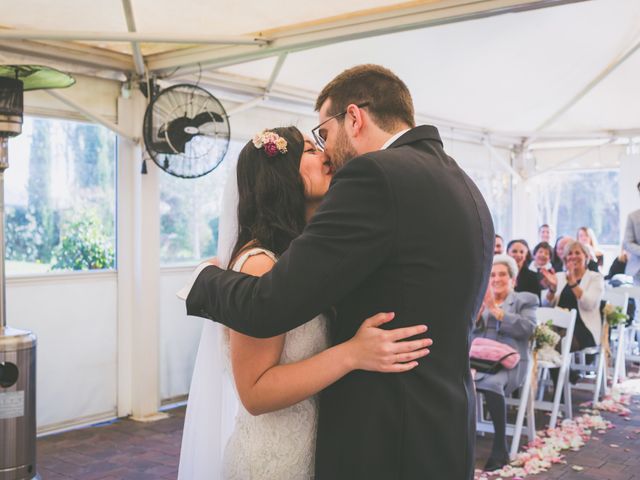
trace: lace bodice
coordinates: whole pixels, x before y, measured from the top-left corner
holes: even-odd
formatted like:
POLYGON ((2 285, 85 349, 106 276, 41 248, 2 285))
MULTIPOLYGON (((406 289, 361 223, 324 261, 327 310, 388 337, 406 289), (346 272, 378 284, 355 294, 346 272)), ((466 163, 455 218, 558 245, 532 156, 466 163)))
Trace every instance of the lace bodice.
MULTIPOLYGON (((252 416, 240 405, 234 431, 225 450, 223 479, 228 480, 308 480, 313 478, 315 445, 317 425, 317 397, 312 397, 288 408, 258 416, 252 416)), ((319 316, 286 334, 284 345, 280 360, 281 364, 292 363, 315 355, 328 347, 328 335, 326 321, 323 317, 319 316)), ((271 252, 256 248, 245 253, 235 263, 232 269, 239 271, 250 256, 262 253, 269 255, 275 262, 275 257, 271 252)), ((228 373, 231 374, 228 335, 228 331, 223 340, 228 373)))

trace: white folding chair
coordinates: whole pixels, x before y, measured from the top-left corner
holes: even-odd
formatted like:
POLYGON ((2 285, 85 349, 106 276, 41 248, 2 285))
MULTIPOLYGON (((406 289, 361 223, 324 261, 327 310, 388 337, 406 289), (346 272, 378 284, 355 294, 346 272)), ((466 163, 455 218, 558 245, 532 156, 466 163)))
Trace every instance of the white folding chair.
MULTIPOLYGON (((536 316, 538 324, 547 323, 550 319, 553 326, 565 329, 565 334, 561 341, 561 364, 557 384, 555 389, 553 402, 543 401, 542 397, 534 402, 533 407, 536 409, 551 412, 549 427, 555 427, 561 406, 563 407, 565 418, 572 418, 571 390, 569 380, 569 370, 571 363, 571 346, 577 313, 575 309, 569 311, 559 308, 553 308, 541 307, 537 309, 536 316), (561 401, 564 392, 564 402, 561 401)), ((542 373, 550 368, 558 368, 553 364, 539 360, 538 365, 539 373, 542 373)), ((538 388, 543 388, 542 382, 539 382, 538 388)))
MULTIPOLYGON (((614 367, 612 381, 612 387, 616 385, 620 379, 626 377, 625 359, 626 349, 626 324, 621 324, 616 327, 616 334, 613 338, 615 348, 613 349, 615 357, 612 359, 614 367)), ((615 307, 620 307, 625 314, 627 312, 629 299, 629 294, 625 289, 618 288, 605 291, 604 299, 609 303, 615 307)))
POLYGON ((571 364, 571 369, 583 372, 591 372, 595 371, 595 383, 580 382, 570 386, 576 390, 580 390, 593 391, 593 396, 592 400, 593 404, 597 403, 600 399, 600 395, 604 396, 608 393, 607 374, 607 368, 605 364, 605 357, 601 344, 593 347, 589 347, 572 353, 574 358, 571 364), (588 363, 586 360, 587 355, 595 357, 594 363, 588 363))
MULTIPOLYGON (((600 395, 606 395, 608 392, 608 368, 602 344, 596 346, 583 349, 574 353, 574 360, 570 368, 584 372, 596 371, 595 383, 590 383, 582 382, 572 386, 573 389, 580 390, 594 391, 592 401, 594 405, 600 400, 600 395), (595 356, 595 364, 586 362, 586 355, 595 356)), ((629 297, 627 292, 618 292, 613 289, 609 289, 605 291, 603 299, 615 306, 619 306, 626 312, 629 297)), ((611 359, 614 366, 614 378, 612 385, 616 384, 621 376, 625 377, 624 366, 624 338, 622 338, 620 347, 616 352, 615 359, 611 359)), ((625 325, 619 325, 616 330, 618 339, 625 336, 625 325)), ((602 322, 607 322, 603 317, 602 322)))
POLYGON ((633 322, 625 330, 625 361, 636 362, 640 362, 640 287, 636 286, 620 286, 613 290, 628 292, 629 297, 635 300, 636 309, 633 322))
MULTIPOLYGON (((511 396, 505 398, 506 404, 512 406, 517 406, 517 414, 515 424, 506 424, 506 434, 512 436, 512 440, 509 454, 511 459, 514 459, 518 451, 524 425, 524 419, 526 413, 527 423, 526 430, 529 443, 534 440, 536 435, 535 426, 535 418, 533 408, 532 384, 533 366, 533 362, 531 361, 525 377, 524 382, 520 390, 520 398, 515 398, 511 396)), ((476 428, 478 432, 485 432, 494 433, 493 423, 485 418, 483 407, 483 396, 481 392, 476 392, 477 404, 477 423, 476 428)), ((533 350, 533 343, 531 346, 531 353, 533 350)))

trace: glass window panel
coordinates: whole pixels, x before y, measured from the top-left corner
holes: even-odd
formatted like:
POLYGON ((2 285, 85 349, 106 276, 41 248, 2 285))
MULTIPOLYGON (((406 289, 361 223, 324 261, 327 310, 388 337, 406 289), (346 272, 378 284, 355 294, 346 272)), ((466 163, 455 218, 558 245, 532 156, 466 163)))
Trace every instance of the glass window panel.
POLYGON ((218 225, 224 187, 229 178, 229 173, 245 143, 231 140, 225 159, 215 170, 205 176, 194 179, 185 179, 176 177, 160 171, 160 255, 162 264, 193 264, 217 254, 217 243, 218 225))
POLYGON ((545 223, 553 225, 559 235, 569 235, 576 238, 578 228, 585 226, 593 229, 600 244, 609 245, 618 245, 620 240, 619 211, 619 183, 617 170, 588 170, 586 171, 557 171, 541 175, 536 182, 538 205, 538 225, 545 223))
POLYGON ((59 119, 25 117, 22 134, 9 140, 9 168, 5 173, 6 241, 7 274, 28 274, 62 270, 87 270, 115 268, 115 195, 116 135, 102 126, 59 119))
POLYGON ((512 213, 511 209, 512 201, 512 188, 511 175, 505 172, 497 171, 474 169, 465 169, 466 173, 473 179, 481 192, 490 210, 494 225, 495 232, 505 238, 510 238, 511 234, 511 225, 512 213))

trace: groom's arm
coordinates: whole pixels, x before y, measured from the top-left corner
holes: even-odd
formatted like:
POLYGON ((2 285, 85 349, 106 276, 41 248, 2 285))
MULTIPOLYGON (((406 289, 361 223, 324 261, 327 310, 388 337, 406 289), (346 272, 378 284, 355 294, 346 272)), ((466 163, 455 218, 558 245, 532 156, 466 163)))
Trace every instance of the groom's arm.
POLYGON ((375 161, 366 157, 358 157, 347 164, 335 175, 328 193, 301 236, 295 239, 270 272, 259 278, 231 271, 224 271, 216 267, 208 267, 199 276, 187 299, 187 313, 212 319, 242 333, 256 337, 269 337, 284 333, 310 320, 333 305, 377 269, 393 247, 395 240, 395 205, 386 177, 375 161))

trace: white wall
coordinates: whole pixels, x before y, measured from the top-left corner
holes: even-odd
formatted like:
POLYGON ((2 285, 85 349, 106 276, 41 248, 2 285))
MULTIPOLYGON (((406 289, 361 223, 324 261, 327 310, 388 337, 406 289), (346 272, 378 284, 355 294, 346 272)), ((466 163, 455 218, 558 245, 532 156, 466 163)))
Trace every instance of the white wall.
POLYGON ((39 431, 51 430, 71 424, 115 416, 117 371, 116 274, 112 272, 91 272, 78 274, 52 274, 39 277, 11 278, 7 280, 7 321, 10 326, 33 331, 37 336, 37 423, 39 431))
MULTIPOLYGON (((30 330, 37 335, 37 421, 39 433, 84 423, 116 417, 117 394, 117 281, 115 272, 91 272, 86 273, 51 274, 7 279, 8 323, 12 327, 30 330)), ((174 295, 190 277, 193 268, 170 268, 162 270, 160 281, 160 395, 162 400, 169 400, 185 396, 188 392, 203 320, 186 316, 184 303, 174 295)))
POLYGON ((178 299, 175 293, 188 281, 194 268, 163 268, 161 272, 160 287, 160 385, 161 399, 165 401, 186 395, 188 393, 203 322, 208 321, 195 317, 186 317, 185 302, 178 299))

